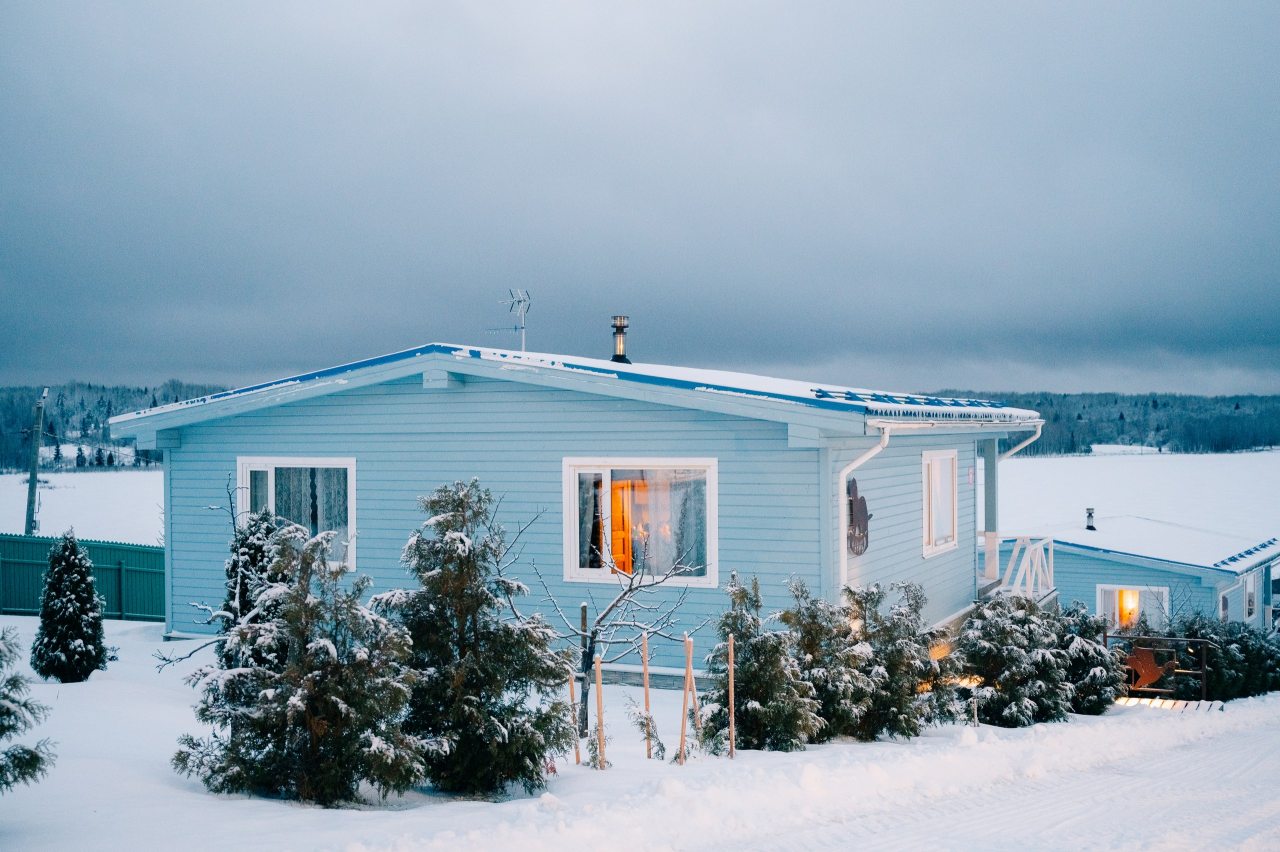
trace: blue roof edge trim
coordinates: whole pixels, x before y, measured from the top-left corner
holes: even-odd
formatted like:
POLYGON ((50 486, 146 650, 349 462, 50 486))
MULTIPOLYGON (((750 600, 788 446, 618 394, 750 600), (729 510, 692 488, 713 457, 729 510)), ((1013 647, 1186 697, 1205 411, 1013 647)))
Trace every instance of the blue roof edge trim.
POLYGON ((703 391, 800 405, 823 410, 863 414, 869 413, 922 420, 932 419, 987 423, 995 427, 1022 426, 1029 418, 1013 415, 1021 409, 1010 409, 997 401, 943 398, 934 396, 813 387, 808 395, 737 386, 623 369, 550 356, 527 355, 522 352, 492 350, 450 344, 432 343, 426 345, 323 369, 207 395, 150 409, 143 409, 110 418, 112 422, 125 422, 184 410, 257 393, 331 379, 373 368, 438 354, 535 369, 543 368, 575 373, 587 373, 619 381, 686 391, 703 391), (1009 417, 997 420, 999 411, 1010 411, 1009 417))

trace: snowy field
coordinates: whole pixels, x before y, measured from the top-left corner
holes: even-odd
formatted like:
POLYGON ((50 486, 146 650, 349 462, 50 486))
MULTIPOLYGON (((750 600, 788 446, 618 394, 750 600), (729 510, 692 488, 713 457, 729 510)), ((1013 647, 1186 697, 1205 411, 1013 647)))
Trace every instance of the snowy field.
MULTIPOLYGON (((74 473, 42 473, 38 478, 39 486, 37 490, 39 535, 56 536, 73 526, 79 538, 151 545, 160 544, 163 527, 163 474, 160 470, 74 473)), ((23 533, 28 486, 26 474, 0 474, 0 533, 23 533)))
MULTIPOLYGON (((684 767, 644 760, 641 736, 622 721, 628 699, 639 697, 639 689, 605 685, 611 769, 595 772, 561 757, 547 793, 495 803, 445 798, 426 790, 357 808, 329 810, 272 800, 209 795, 198 782, 179 777, 167 765, 180 733, 197 730, 191 707, 195 693, 180 682, 190 663, 157 674, 151 654, 163 646, 159 625, 108 621, 108 640, 119 648, 120 660, 82 684, 37 683, 32 691, 53 710, 38 734, 55 739, 59 761, 44 781, 0 796, 0 850, 147 849, 397 850, 932 849, 1280 849, 1280 694, 1230 703, 1225 712, 1182 714, 1142 707, 1115 708, 1104 716, 1014 731, 949 725, 907 742, 833 743, 790 754, 742 752, 736 760, 700 756, 684 767)), ((655 717, 668 747, 675 748, 679 693, 655 691, 655 717)), ((0 617, 0 627, 16 624, 27 647, 37 624, 33 617, 0 617)))

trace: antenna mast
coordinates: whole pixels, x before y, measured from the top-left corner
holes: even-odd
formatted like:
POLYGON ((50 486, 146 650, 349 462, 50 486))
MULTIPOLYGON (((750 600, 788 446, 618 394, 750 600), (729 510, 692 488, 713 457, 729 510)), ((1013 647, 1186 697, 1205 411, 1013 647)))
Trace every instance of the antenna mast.
POLYGON ((521 352, 526 351, 526 317, 531 304, 531 297, 526 289, 509 289, 510 298, 499 303, 509 305, 509 312, 517 314, 517 325, 510 330, 520 332, 520 346, 521 352))

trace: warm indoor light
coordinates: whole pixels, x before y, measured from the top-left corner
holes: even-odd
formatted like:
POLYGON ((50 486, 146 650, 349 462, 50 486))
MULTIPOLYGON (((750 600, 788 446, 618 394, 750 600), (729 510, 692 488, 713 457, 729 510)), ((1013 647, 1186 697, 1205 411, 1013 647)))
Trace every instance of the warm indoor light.
POLYGON ((1139 591, 1134 589, 1119 589, 1117 593, 1118 622, 1121 627, 1132 627, 1137 623, 1139 611, 1139 591))

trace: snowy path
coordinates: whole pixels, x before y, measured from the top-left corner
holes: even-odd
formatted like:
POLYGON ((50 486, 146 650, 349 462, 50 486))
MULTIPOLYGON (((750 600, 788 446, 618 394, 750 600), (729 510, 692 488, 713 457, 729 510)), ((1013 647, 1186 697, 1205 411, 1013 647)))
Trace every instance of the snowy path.
POLYGON ((808 830, 773 832, 756 836, 759 848, 820 850, 857 848, 862 850, 999 849, 1280 849, 1280 798, 1276 797, 1280 738, 1273 728, 1245 734, 1223 734, 1187 746, 1168 749, 1135 761, 1126 759, 1083 770, 1012 781, 931 801, 927 807, 911 810, 909 819, 894 807, 846 820, 836 820, 808 830))

